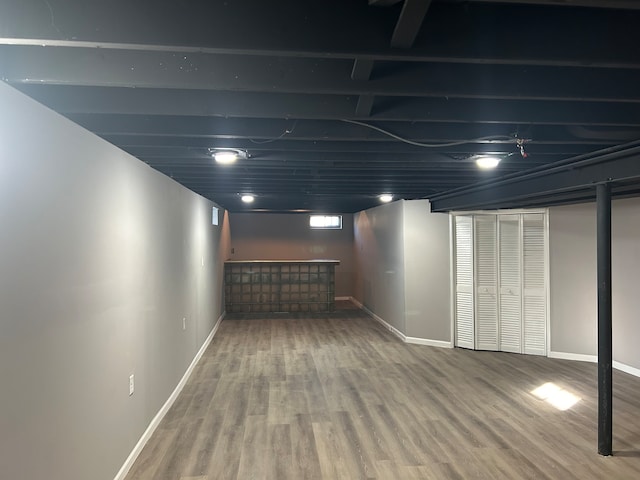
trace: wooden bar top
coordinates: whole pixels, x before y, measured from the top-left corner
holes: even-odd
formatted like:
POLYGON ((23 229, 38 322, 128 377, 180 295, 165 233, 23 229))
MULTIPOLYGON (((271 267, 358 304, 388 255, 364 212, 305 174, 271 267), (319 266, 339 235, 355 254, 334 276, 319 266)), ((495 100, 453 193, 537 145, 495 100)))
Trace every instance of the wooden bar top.
POLYGON ((225 261, 225 264, 252 264, 256 263, 265 264, 271 263, 284 264, 332 264, 336 265, 340 263, 340 260, 328 259, 314 259, 310 260, 229 260, 225 261))

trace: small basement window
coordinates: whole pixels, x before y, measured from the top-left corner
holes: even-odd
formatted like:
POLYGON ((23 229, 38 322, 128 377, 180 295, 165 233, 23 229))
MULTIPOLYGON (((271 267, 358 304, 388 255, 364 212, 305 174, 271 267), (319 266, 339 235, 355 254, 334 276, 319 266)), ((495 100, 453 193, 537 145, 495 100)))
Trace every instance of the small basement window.
POLYGON ((311 215, 309 218, 309 224, 311 228, 316 229, 342 229, 342 215, 311 215))

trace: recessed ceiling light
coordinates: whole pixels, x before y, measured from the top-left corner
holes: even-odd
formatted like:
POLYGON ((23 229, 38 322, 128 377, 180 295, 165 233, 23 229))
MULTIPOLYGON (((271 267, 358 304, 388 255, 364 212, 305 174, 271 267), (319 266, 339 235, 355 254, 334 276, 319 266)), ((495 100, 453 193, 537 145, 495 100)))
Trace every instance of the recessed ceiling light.
POLYGON ((241 200, 245 203, 251 203, 253 202, 255 198, 253 195, 245 194, 246 195, 242 195, 241 200))
POLYGON ((501 160, 500 158, 496 157, 487 156, 485 157, 480 157, 476 159, 476 163, 479 168, 484 169, 492 169, 497 167, 501 160))
POLYGON ((384 203, 387 203, 392 201, 393 199, 393 195, 389 194, 383 194, 379 196, 379 200, 384 203))

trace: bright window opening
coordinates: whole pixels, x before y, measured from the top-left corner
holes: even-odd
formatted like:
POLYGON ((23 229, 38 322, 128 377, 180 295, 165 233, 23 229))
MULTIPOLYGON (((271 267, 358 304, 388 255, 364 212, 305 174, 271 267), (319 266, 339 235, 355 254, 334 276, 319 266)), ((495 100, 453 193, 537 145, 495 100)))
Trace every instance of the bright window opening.
POLYGON ((309 224, 311 228, 320 229, 342 229, 342 216, 338 215, 311 215, 309 219, 309 224))
POLYGON ((219 225, 219 209, 216 207, 212 207, 212 225, 219 225))

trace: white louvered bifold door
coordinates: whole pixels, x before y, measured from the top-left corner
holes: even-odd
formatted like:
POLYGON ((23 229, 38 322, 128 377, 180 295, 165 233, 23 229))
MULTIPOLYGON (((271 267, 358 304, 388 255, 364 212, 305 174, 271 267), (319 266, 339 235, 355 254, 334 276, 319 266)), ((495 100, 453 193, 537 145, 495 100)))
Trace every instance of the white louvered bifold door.
POLYGON ((475 349, 474 334, 474 313, 473 290, 474 277, 473 266, 473 217, 455 216, 455 290, 455 346, 475 349))
POLYGON ((523 313, 524 335, 524 354, 546 355, 546 275, 545 252, 545 223, 543 214, 523 214, 523 313))
POLYGON ((476 215, 475 220, 475 277, 476 281, 475 296, 475 322, 476 348, 480 350, 498 350, 498 314, 497 291, 497 220, 495 215, 476 215))
POLYGON ((499 219, 499 314, 500 318, 499 327, 499 334, 500 350, 507 352, 522 353, 521 278, 521 268, 520 215, 501 215, 499 219))

